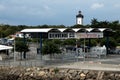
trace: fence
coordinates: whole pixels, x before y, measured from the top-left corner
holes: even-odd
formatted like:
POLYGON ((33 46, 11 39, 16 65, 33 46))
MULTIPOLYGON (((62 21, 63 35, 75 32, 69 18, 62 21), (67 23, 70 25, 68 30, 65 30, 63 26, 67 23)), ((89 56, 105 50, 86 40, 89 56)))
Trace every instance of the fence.
MULTIPOLYGON (((20 60, 20 54, 18 53, 16 53, 16 57, 15 62, 13 58, 11 59, 0 61, 0 65, 3 66, 27 66, 25 67, 32 66, 30 67, 35 66, 47 66, 59 64, 69 63, 79 61, 83 61, 87 60, 88 57, 93 57, 95 56, 100 58, 101 55, 106 55, 106 49, 101 47, 101 48, 99 47, 91 48, 91 51, 89 52, 85 52, 80 48, 75 49, 77 50, 68 50, 67 52, 60 54, 49 55, 45 55, 41 56, 39 53, 38 55, 35 51, 37 50, 33 47, 31 47, 32 49, 32 51, 28 52, 27 55, 27 59, 23 60, 20 60), (97 55, 99 56, 96 56, 97 55)), ((11 56, 14 56, 12 53, 11 56)))

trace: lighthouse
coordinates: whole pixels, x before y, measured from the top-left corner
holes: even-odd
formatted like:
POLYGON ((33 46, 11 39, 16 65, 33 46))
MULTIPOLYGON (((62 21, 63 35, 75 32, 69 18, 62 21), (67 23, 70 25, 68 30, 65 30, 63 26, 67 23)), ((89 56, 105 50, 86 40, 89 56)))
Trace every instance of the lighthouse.
POLYGON ((80 10, 76 16, 76 24, 79 25, 83 25, 83 20, 84 16, 80 13, 82 12, 80 10))

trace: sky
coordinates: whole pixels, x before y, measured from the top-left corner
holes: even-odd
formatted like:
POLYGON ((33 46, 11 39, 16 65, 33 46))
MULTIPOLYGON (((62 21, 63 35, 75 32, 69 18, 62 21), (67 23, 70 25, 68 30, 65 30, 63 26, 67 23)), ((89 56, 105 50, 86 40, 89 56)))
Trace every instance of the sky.
POLYGON ((48 24, 46 25, 60 25, 71 26, 76 24, 76 16, 78 13, 78 11, 82 11, 82 13, 84 16, 83 24, 85 25, 90 24, 92 19, 95 18, 99 21, 106 21, 104 20, 111 21, 120 20, 120 0, 0 0, 0 24, 20 25, 32 25, 32 26, 48 24))

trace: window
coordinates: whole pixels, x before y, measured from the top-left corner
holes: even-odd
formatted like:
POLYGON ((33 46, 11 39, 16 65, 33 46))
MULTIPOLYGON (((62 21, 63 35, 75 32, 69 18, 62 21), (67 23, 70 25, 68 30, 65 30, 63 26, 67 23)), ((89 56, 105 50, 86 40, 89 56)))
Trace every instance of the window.
POLYGON ((68 38, 67 33, 63 33, 62 36, 62 38, 67 38, 67 36, 68 38))
POLYGON ((75 34, 73 33, 69 33, 69 37, 71 38, 74 38, 75 36, 75 34))
POLYGON ((54 39, 52 38, 57 39, 61 39, 68 38, 68 33, 49 33, 49 35, 48 35, 50 39, 54 39))

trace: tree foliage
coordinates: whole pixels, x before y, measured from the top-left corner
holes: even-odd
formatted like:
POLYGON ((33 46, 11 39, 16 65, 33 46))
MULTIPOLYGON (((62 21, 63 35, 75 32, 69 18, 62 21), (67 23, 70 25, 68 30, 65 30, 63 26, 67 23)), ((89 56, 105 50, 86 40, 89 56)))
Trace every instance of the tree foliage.
POLYGON ((63 45, 68 45, 75 46, 76 44, 76 39, 66 39, 63 41, 63 45))
POLYGON ((53 41, 49 41, 45 43, 42 48, 42 54, 52 54, 50 55, 54 54, 58 54, 61 53, 61 52, 57 44, 56 45, 53 41))
MULTIPOLYGON (((114 38, 110 37, 109 40, 108 44, 109 42, 108 47, 111 48, 115 48, 117 45, 117 43, 114 38)), ((100 43, 102 45, 100 46, 106 45, 106 40, 107 39, 103 38, 100 43)))
POLYGON ((28 46, 22 42, 16 42, 16 46, 15 49, 16 51, 21 53, 24 52, 28 52, 29 50, 28 46))
POLYGON ((90 45, 89 43, 89 39, 80 39, 78 40, 77 41, 77 45, 78 47, 83 46, 84 46, 85 43, 85 46, 91 46, 89 47, 96 46, 98 42, 97 43, 97 39, 91 39, 90 45))
POLYGON ((22 59, 22 55, 24 51, 25 53, 29 51, 29 49, 28 45, 27 45, 23 42, 19 42, 19 41, 15 43, 15 49, 18 53, 19 51, 21 55, 21 59, 22 59))
MULTIPOLYGON (((118 20, 112 21, 105 21, 107 20, 103 21, 99 21, 98 19, 94 18, 92 19, 91 20, 91 24, 85 25, 77 25, 69 26, 69 28, 85 28, 89 27, 94 28, 110 28, 114 30, 115 32, 114 31, 113 35, 109 36, 115 39, 115 42, 120 43, 120 38, 118 37, 120 34, 120 24, 118 20)), ((30 28, 64 28, 68 26, 60 25, 45 25, 47 24, 43 25, 32 26, 22 25, 14 25, 4 24, 0 24, 0 37, 3 38, 13 34, 17 32, 23 30, 21 29, 30 28)), ((64 45, 75 45, 76 43, 75 42, 77 41, 73 40, 66 40, 62 42, 58 41, 57 42, 62 43, 64 45)), ((54 42, 56 43, 56 41, 54 42)))

